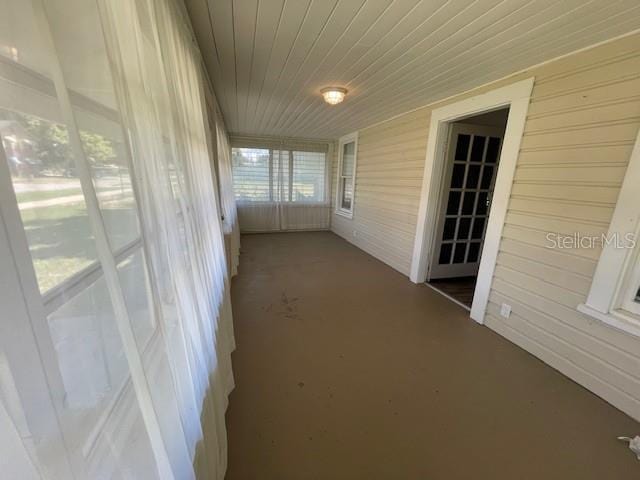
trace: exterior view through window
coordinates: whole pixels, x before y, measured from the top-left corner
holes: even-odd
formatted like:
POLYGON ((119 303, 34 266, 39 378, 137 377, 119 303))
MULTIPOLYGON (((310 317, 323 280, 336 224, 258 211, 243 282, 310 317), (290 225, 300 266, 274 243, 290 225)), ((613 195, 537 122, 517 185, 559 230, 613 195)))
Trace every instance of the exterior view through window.
POLYGON ((638 479, 640 455, 640 0, 466 0, 0 0, 0 480, 44 480, 445 479, 638 479))
POLYGON ((338 183, 336 209, 336 213, 351 217, 353 214, 353 204, 355 185, 356 159, 357 151, 357 133, 341 138, 339 146, 339 156, 338 183))
MULTIPOLYGON (((233 348, 225 241, 238 227, 230 223, 223 233, 209 130, 215 127, 204 120, 218 118, 205 105, 206 83, 199 52, 183 22, 181 6, 171 0, 91 3, 82 0, 0 1, 0 273, 2 314, 0 324, 0 478, 28 479, 205 478, 196 474, 191 453, 198 447, 207 458, 216 458, 225 440, 201 430, 203 418, 216 425, 224 421, 224 403, 204 408, 209 390, 226 399, 231 387, 230 353, 233 348)), ((223 179, 231 191, 230 164, 223 179)))
POLYGON ((233 148, 232 155, 233 179, 235 197, 238 202, 281 202, 324 203, 326 199, 326 154, 321 152, 261 149, 251 148, 233 148))

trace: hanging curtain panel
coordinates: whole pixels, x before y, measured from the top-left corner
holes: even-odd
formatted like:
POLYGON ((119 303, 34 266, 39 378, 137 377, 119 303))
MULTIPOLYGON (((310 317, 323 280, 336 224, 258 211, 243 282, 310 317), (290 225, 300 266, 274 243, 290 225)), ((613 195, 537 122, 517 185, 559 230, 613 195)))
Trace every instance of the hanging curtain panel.
POLYGON ((229 357, 234 346, 229 289, 228 264, 237 267, 238 231, 232 192, 230 147, 221 119, 207 105, 202 63, 182 3, 176 0, 0 0, 0 300, 4 310, 0 320, 0 469, 2 478, 91 479, 223 479, 226 468, 226 434, 224 416, 233 382, 229 357), (233 263, 225 255, 225 234, 233 239, 233 263))
POLYGON ((295 231, 300 230, 323 230, 329 228, 329 166, 327 151, 327 144, 306 144, 262 139, 232 138, 232 157, 233 185, 241 232, 295 231))
MULTIPOLYGON (((211 128, 215 135, 216 145, 216 170, 218 174, 219 191, 223 214, 223 228, 225 239, 225 245, 227 253, 228 267, 231 276, 236 276, 239 262, 240 246, 240 232, 236 205, 233 187, 233 179, 231 161, 231 148, 218 105, 209 108, 211 128)), ((213 97, 212 93, 208 89, 208 96, 213 97)), ((212 103, 216 100, 212 99, 212 103)))

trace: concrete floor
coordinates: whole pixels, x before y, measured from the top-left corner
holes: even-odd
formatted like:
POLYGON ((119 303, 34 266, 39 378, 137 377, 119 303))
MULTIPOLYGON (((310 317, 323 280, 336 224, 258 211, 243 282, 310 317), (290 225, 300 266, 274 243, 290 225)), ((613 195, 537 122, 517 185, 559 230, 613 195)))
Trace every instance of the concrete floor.
POLYGON ((243 237, 240 273, 233 281, 232 291, 237 349, 233 356, 236 384, 227 415, 229 446, 228 480, 385 479, 519 479, 623 479, 640 477, 640 462, 615 436, 640 433, 639 424, 515 345, 469 319, 468 312, 425 285, 415 285, 400 274, 330 232, 252 235, 243 237))

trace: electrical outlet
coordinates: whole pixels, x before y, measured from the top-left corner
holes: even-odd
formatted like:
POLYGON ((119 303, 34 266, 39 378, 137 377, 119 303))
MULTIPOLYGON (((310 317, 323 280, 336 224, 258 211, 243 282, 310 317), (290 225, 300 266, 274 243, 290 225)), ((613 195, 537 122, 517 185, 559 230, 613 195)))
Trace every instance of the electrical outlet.
POLYGON ((502 303, 500 311, 500 315, 505 318, 509 318, 511 313, 512 308, 511 305, 505 304, 507 303, 502 303))
POLYGON ((358 235, 358 234, 357 230, 353 230, 353 237, 357 237, 358 235))

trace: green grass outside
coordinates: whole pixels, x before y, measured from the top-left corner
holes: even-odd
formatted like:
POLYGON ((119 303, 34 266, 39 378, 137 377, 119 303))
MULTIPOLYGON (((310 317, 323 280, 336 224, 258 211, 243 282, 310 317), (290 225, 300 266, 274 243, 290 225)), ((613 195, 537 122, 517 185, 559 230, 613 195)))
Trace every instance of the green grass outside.
MULTIPOLYGON (((97 261, 97 254, 89 220, 84 202, 70 204, 35 208, 21 211, 21 215, 28 241, 40 289, 43 293, 91 264, 97 261)), ((137 221, 132 197, 108 202, 102 207, 102 213, 110 240, 114 248, 119 248, 137 236, 137 221)))
POLYGON ((77 195, 82 193, 81 188, 69 188, 71 189, 55 190, 39 190, 23 192, 16 193, 18 203, 24 203, 34 201, 45 200, 67 196, 77 195))

